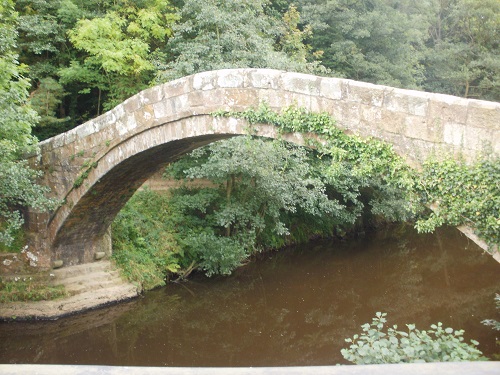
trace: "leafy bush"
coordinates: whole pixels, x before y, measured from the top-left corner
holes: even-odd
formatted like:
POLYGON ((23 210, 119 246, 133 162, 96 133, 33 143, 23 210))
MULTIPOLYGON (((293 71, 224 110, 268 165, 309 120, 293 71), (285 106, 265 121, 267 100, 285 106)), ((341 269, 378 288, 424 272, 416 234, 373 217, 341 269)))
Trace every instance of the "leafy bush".
POLYGON ((216 274, 225 275, 231 274, 233 270, 240 266, 249 255, 247 251, 247 247, 240 243, 237 238, 231 237, 224 237, 216 235, 208 229, 200 233, 191 235, 183 241, 188 242, 188 246, 191 250, 191 254, 197 261, 198 267, 204 271, 208 277, 216 274))
MULTIPOLYGON (((321 223, 328 221, 343 222, 345 216, 352 222, 354 216, 345 214, 345 207, 336 199, 328 196, 325 185, 311 161, 311 155, 305 149, 278 141, 266 141, 249 137, 238 137, 229 140, 217 142, 193 152, 168 168, 167 173, 171 176, 193 182, 172 191, 170 204, 176 213, 175 219, 179 233, 179 240, 187 257, 198 264, 209 275, 217 273, 228 274, 250 255, 265 247, 284 244, 279 238, 291 237, 298 238, 290 231, 297 228, 298 218, 316 218, 321 223), (193 186, 198 179, 210 182, 209 186, 193 186), (322 216, 329 219, 321 220, 322 216)), ((317 233, 318 228, 313 220, 309 220, 309 226, 300 227, 303 232, 317 233)))
POLYGON ((494 245, 500 246, 500 158, 483 159, 470 166, 463 162, 452 160, 447 160, 443 162, 431 159, 424 163, 422 177, 417 185, 424 204, 436 204, 435 208, 431 214, 419 220, 416 225, 417 229, 421 232, 432 232, 436 227, 446 224, 455 226, 466 225, 474 228, 477 234, 489 244, 491 250, 494 245))
POLYGON ((175 232, 172 228, 168 201, 168 197, 149 190, 138 191, 120 212, 114 221, 112 230, 113 240, 113 257, 117 264, 123 271, 124 275, 131 281, 136 283, 146 290, 165 285, 165 280, 169 274, 177 272, 180 268, 180 261, 182 254, 175 237, 175 232))
POLYGON ((389 327, 384 333, 384 328, 386 313, 377 312, 371 324, 367 323, 362 326, 363 332, 345 340, 351 344, 348 349, 342 349, 341 353, 345 359, 356 364, 371 364, 417 362, 442 362, 487 360, 476 347, 480 343, 471 339, 471 344, 465 343, 463 336, 464 331, 450 328, 443 328, 442 323, 431 325, 430 329, 421 331, 412 324, 407 324, 408 331, 398 331, 396 325, 389 327))

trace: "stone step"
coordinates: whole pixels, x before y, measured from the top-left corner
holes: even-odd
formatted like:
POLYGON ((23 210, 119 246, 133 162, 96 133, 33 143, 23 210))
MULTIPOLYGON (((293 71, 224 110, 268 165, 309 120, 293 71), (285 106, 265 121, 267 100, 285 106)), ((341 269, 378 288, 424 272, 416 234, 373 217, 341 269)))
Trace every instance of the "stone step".
POLYGON ((104 289, 111 288, 124 283, 124 280, 122 279, 118 270, 113 268, 113 265, 108 261, 104 261, 87 264, 67 267, 55 270, 53 271, 54 277, 51 284, 56 285, 63 285, 66 291, 72 296, 83 293, 90 292, 95 292, 104 289))
POLYGON ((96 273, 100 271, 113 270, 114 268, 110 261, 106 260, 101 261, 73 266, 62 267, 62 268, 52 270, 51 273, 54 274, 57 279, 64 279, 75 276, 79 275, 83 275, 92 273, 96 273))
POLYGON ((81 274, 71 275, 67 277, 62 278, 58 276, 53 277, 53 285, 63 285, 80 284, 88 282, 105 281, 115 279, 121 280, 120 272, 117 270, 105 270, 103 271, 94 272, 87 274, 81 274))
POLYGON ((65 284, 64 287, 67 292, 71 295, 75 295, 75 294, 94 291, 94 292, 102 289, 106 289, 112 287, 123 284, 123 280, 120 278, 111 278, 106 280, 102 279, 96 280, 90 280, 85 282, 65 284))

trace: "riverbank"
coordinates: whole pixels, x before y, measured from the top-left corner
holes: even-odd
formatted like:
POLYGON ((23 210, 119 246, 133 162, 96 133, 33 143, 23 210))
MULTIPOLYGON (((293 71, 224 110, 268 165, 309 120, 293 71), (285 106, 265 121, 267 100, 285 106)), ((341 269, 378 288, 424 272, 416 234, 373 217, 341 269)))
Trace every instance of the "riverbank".
POLYGON ((95 263, 66 267, 51 271, 51 283, 55 285, 62 285, 68 293, 67 297, 46 301, 1 303, 0 308, 0 320, 4 321, 37 320, 54 320, 67 316, 125 301, 137 297, 141 291, 134 285, 122 279, 118 269, 109 261, 103 260, 95 263))
MULTIPOLYGON (((52 270, 53 284, 64 285, 70 296, 50 301, 18 302, 4 303, 0 305, 0 321, 53 320, 118 303, 138 297, 141 291, 138 287, 122 279, 119 274, 119 270, 108 260, 102 260, 98 262, 83 265, 66 267, 56 270, 52 270)), ((474 234, 473 230, 462 225, 458 230, 484 250, 488 249, 487 244, 474 234)), ((491 255, 500 264, 500 254, 498 250, 491 255)))

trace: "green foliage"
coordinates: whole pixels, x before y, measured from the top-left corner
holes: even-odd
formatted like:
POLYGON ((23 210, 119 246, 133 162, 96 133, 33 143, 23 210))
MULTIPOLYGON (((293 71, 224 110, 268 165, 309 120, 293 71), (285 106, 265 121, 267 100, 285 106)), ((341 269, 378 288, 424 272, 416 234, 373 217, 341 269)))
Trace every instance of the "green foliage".
MULTIPOLYGON (((217 116, 244 118, 252 124, 265 123, 276 125, 281 132, 299 132, 314 133, 320 135, 323 143, 314 145, 329 162, 328 166, 322 169, 322 174, 337 192, 344 194, 346 200, 361 209, 359 198, 362 190, 368 188, 373 189, 372 198, 369 203, 374 214, 384 216, 390 220, 403 220, 411 218, 420 207, 415 204, 414 181, 414 171, 406 164, 405 160, 394 152, 391 145, 372 138, 363 138, 353 135, 348 135, 335 126, 335 120, 327 113, 313 113, 295 106, 286 107, 279 113, 272 111, 264 102, 256 109, 251 108, 242 112, 233 112, 221 111, 213 114, 217 116)), ((359 215, 360 211, 355 214, 359 215)))
POLYGON ((194 231, 189 237, 179 241, 189 250, 189 256, 193 258, 198 268, 204 271, 207 276, 218 275, 230 275, 232 271, 243 264, 250 254, 248 251, 248 247, 240 242, 237 236, 225 237, 218 235, 211 230, 211 228, 207 228, 198 233, 194 231))
POLYGON ((2 281, 0 278, 0 303, 17 302, 33 301, 52 300, 68 296, 62 285, 56 286, 49 286, 46 282, 38 281, 28 278, 26 279, 22 279, 10 281, 2 281))
POLYGON ((91 89, 97 88, 99 92, 97 114, 100 114, 101 98, 102 92, 107 96, 102 107, 107 110, 118 104, 128 97, 145 88, 155 69, 151 57, 159 47, 164 46, 167 40, 172 34, 171 27, 176 18, 168 0, 152 1, 145 1, 140 7, 129 1, 120 1, 122 7, 115 7, 102 16, 89 19, 81 19, 77 22, 75 27, 68 32, 69 39, 76 49, 85 52, 85 57, 81 59, 73 59, 69 66, 60 70, 61 81, 66 84, 79 82, 85 84, 84 88, 79 91, 82 93, 89 93, 91 89))
MULTIPOLYGON (((81 175, 76 178, 73 184, 73 187, 76 188, 80 187, 83 183, 88 177, 91 171, 91 170, 96 168, 98 164, 97 162, 92 162, 89 160, 83 164, 83 168, 87 168, 81 175)), ((84 154, 80 155, 83 156, 83 155, 84 154)))
MULTIPOLYGON (((500 322, 493 319, 487 319, 482 321, 483 324, 489 326, 493 327, 494 330, 500 331, 500 322)), ((496 305, 496 309, 499 310, 500 310, 500 294, 497 293, 495 297, 496 305)))
POLYGON ((31 129, 38 120, 37 114, 28 104, 28 95, 29 81, 22 75, 26 67, 19 64, 15 53, 16 43, 15 27, 16 23, 16 14, 10 1, 1 1, 0 6, 0 16, 3 22, 0 26, 0 229, 0 242, 7 246, 11 245, 14 240, 14 233, 18 232, 24 222, 19 210, 20 206, 29 206, 43 210, 53 206, 55 203, 45 197, 49 189, 33 183, 40 173, 30 168, 23 158, 25 154, 37 152, 37 139, 31 135, 31 129))
POLYGON ((438 4, 436 11, 437 15, 431 24, 429 45, 431 46, 426 56, 425 63, 427 67, 425 89, 466 97, 479 98, 496 101, 500 100, 500 33, 500 3, 495 0, 454 0, 438 4))
POLYGON ((159 56, 158 63, 160 70, 155 81, 161 82, 203 71, 228 68, 242 68, 246 67, 282 69, 296 71, 316 71, 321 68, 302 42, 305 37, 297 27, 297 13, 284 21, 268 15, 266 11, 266 0, 235 0, 231 1, 219 0, 200 1, 194 0, 185 0, 179 12, 180 22, 174 26, 174 37, 168 42, 168 53, 174 55, 175 59, 169 60, 167 55, 159 56), (171 61, 166 64, 161 57, 171 61), (281 43, 276 43, 276 39, 281 39, 281 43))
POLYGON ((335 191, 344 193, 345 201, 358 208, 357 214, 361 213, 362 203, 359 199, 361 192, 369 189, 371 195, 369 202, 373 214, 382 216, 389 220, 407 220, 412 218, 415 213, 422 213, 416 224, 416 228, 421 232, 429 232, 444 224, 456 226, 464 224, 474 228, 479 236, 491 246, 500 244, 500 165, 498 157, 493 157, 482 159, 472 165, 450 159, 443 161, 429 159, 424 163, 422 173, 418 174, 407 165, 405 161, 394 152, 389 144, 373 139, 347 135, 335 126, 334 120, 326 113, 310 113, 304 109, 293 106, 284 109, 279 113, 272 111, 267 104, 262 104, 256 109, 251 108, 243 112, 219 111, 213 115, 244 118, 252 124, 267 123, 277 126, 281 132, 308 132, 320 135, 324 143, 315 145, 325 158, 329 158, 331 165, 321 170, 325 180, 335 191), (423 205, 436 205, 437 209, 426 213, 422 211, 423 205))
POLYGON ((446 224, 455 226, 466 225, 473 228, 479 236, 487 242, 489 246, 500 245, 500 159, 496 157, 481 160, 470 166, 461 161, 448 160, 441 162, 431 159, 424 163, 422 174, 418 187, 424 204, 436 204, 430 215, 417 221, 416 228, 422 232, 429 232, 441 225, 446 224))
POLYGON ((306 22, 310 23, 315 32, 311 39, 311 44, 315 49, 324 51, 324 65, 333 71, 336 76, 343 76, 348 78, 399 87, 414 88, 421 84, 423 77, 423 68, 420 62, 423 56, 428 26, 425 8, 418 2, 408 2, 403 6, 400 1, 375 0, 352 1, 348 0, 331 0, 323 1, 299 0, 301 12, 304 16, 306 22))
POLYGON ((168 198, 152 191, 144 190, 136 193, 116 217, 112 227, 113 245, 113 258, 129 280, 139 285, 143 290, 147 290, 164 285, 167 277, 180 270, 179 262, 182 257, 182 253, 175 238, 175 232, 170 223, 171 213, 168 198))
MULTIPOLYGON (((20 253, 25 245, 26 243, 26 236, 24 231, 22 227, 16 229, 9 229, 9 235, 11 239, 8 241, 0 241, 0 253, 20 253)), ((0 224, 0 231, 4 231, 7 227, 7 223, 5 222, 2 224, 0 224)))
POLYGON ((476 347, 480 343, 471 339, 471 344, 465 343, 463 337, 464 331, 450 328, 443 328, 442 323, 432 324, 428 330, 422 330, 416 329, 414 324, 406 324, 407 331, 398 331, 396 325, 389 327, 384 332, 384 325, 387 321, 385 313, 377 312, 371 323, 362 324, 362 333, 344 341, 351 344, 348 349, 342 349, 341 352, 345 359, 356 364, 406 363, 411 362, 449 362, 487 360, 476 347))
POLYGON ((62 102, 62 99, 65 93, 62 85, 54 79, 49 77, 41 79, 38 83, 38 87, 31 94, 30 104, 34 110, 36 110, 40 117, 39 126, 43 127, 51 124, 63 122, 68 120, 67 118, 59 119, 56 116, 56 110, 62 102))
POLYGON ((323 181, 317 176, 308 162, 311 156, 306 150, 278 141, 271 142, 247 137, 237 137, 229 140, 214 143, 204 148, 196 150, 185 158, 169 167, 168 173, 178 178, 193 180, 209 180, 212 186, 198 187, 190 184, 173 192, 171 204, 179 214, 178 225, 185 253, 198 263, 207 274, 220 273, 228 274, 251 254, 268 245, 263 239, 293 235, 285 224, 290 214, 307 215, 319 218, 326 214, 331 222, 342 222, 345 215, 343 206, 335 199, 329 199, 323 181))
MULTIPOLYGON (((263 104, 256 109, 249 109, 243 112, 218 111, 214 116, 230 116, 247 119, 250 124, 267 123, 277 126, 281 132, 304 132, 320 134, 322 141, 314 144, 318 151, 314 151, 277 141, 269 142, 249 137, 241 137, 215 143, 205 148, 196 150, 188 156, 170 166, 168 172, 176 178, 205 179, 214 184, 215 188, 191 188, 185 187, 174 192, 172 203, 184 217, 178 226, 190 228, 190 232, 183 235, 186 254, 192 254, 208 245, 199 245, 199 233, 203 242, 208 238, 215 242, 219 238, 232 238, 233 242, 226 240, 218 245, 218 249, 226 248, 232 252, 230 263, 235 265, 247 256, 264 247, 278 247, 297 240, 306 240, 315 235, 332 235, 337 230, 341 232, 353 226, 369 208, 373 217, 380 217, 386 220, 405 220, 412 216, 416 208, 412 203, 414 199, 414 179, 412 171, 401 158, 396 155, 390 146, 379 141, 347 135, 337 128, 330 115, 313 113, 293 106, 284 109, 279 113, 272 111, 267 105, 263 104), (240 243, 244 250, 238 252, 234 243, 240 243)), ((209 258, 213 263, 205 262, 203 268, 211 274, 219 271, 216 264, 223 258, 216 255, 209 258)))

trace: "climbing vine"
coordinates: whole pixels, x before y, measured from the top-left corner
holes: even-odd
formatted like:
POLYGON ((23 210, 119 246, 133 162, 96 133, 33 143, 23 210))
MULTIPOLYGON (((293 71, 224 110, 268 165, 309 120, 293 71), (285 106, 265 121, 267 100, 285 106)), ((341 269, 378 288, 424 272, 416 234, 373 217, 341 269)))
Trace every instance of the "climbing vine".
MULTIPOLYGON (((242 112, 222 111, 214 112, 214 116, 232 117, 245 119, 251 124, 265 123, 277 126, 280 132, 307 132, 318 134, 326 143, 318 145, 318 150, 332 158, 332 165, 324 172, 334 178, 342 168, 352 168, 353 175, 361 181, 379 181, 378 185, 387 192, 394 189, 399 190, 400 198, 393 201, 393 208, 403 203, 403 210, 396 210, 401 218, 403 213, 419 214, 415 227, 420 232, 430 232, 442 225, 466 225, 474 229, 477 235, 487 242, 491 251, 500 245, 500 158, 496 156, 482 159, 471 165, 449 158, 442 161, 430 159, 425 162, 421 174, 410 168, 403 159, 394 152, 391 145, 375 139, 348 135, 335 126, 335 120, 327 113, 312 113, 303 108, 289 106, 279 113, 274 111, 266 104, 262 104, 257 108, 252 108, 242 112), (432 206, 433 210, 422 210, 426 206, 432 206)), ((381 206, 379 210, 387 212, 388 201, 385 199, 385 207, 381 206)), ((354 182, 346 180, 345 184, 354 182)))
POLYGON ((225 111, 213 112, 214 116, 232 117, 245 119, 251 124, 266 123, 276 126, 281 133, 291 132, 312 133, 320 136, 322 142, 317 142, 313 145, 318 151, 321 157, 329 158, 330 162, 327 168, 322 171, 329 181, 338 189, 342 191, 352 188, 356 195, 363 188, 376 188, 375 197, 371 200, 372 211, 392 220, 405 220, 411 218, 421 207, 415 194, 415 171, 409 167, 405 160, 394 151, 392 145, 370 137, 365 138, 355 135, 348 135, 336 126, 335 120, 327 113, 315 113, 293 105, 285 108, 279 113, 272 110, 266 103, 262 103, 258 108, 251 108, 241 112, 225 111))
POLYGON ((477 235, 483 239, 488 244, 491 251, 500 244, 500 157, 491 157, 479 161, 472 165, 467 165, 464 161, 447 160, 440 162, 434 159, 430 159, 424 163, 421 177, 415 185, 425 205, 436 205, 430 214, 417 220, 416 227, 421 232, 431 232, 437 227, 444 224, 456 226, 466 225, 475 229, 477 235))

